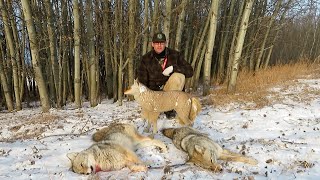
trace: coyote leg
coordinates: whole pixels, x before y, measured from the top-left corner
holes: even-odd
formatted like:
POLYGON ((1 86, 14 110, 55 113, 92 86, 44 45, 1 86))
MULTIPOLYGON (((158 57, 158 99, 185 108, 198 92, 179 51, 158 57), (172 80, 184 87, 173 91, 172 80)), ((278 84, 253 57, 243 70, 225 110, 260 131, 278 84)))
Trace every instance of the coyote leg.
POLYGON ((129 164, 128 167, 131 171, 136 172, 142 171, 146 172, 148 169, 145 165, 139 164, 129 164))
POLYGON ((130 170, 135 172, 140 171, 147 171, 148 168, 147 168, 134 152, 130 150, 126 150, 126 161, 127 161, 126 165, 130 170))

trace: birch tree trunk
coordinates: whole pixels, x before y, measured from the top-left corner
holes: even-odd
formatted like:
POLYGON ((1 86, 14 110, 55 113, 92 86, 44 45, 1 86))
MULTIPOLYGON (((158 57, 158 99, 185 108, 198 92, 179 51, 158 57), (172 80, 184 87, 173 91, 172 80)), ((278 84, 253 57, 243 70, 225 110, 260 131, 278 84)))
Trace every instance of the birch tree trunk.
POLYGON ((30 1, 21 1, 22 8, 24 16, 26 23, 29 39, 31 52, 33 69, 34 69, 35 79, 37 83, 39 92, 42 109, 43 112, 48 112, 50 108, 50 104, 47 91, 46 85, 43 76, 39 61, 40 61, 39 56, 39 50, 37 46, 38 43, 36 37, 36 33, 32 17, 30 5, 30 1))
POLYGON ((247 2, 243 13, 238 36, 235 48, 235 52, 233 57, 231 75, 230 80, 228 83, 228 87, 227 89, 228 93, 234 93, 236 88, 236 83, 238 71, 239 63, 243 47, 245 37, 248 25, 248 23, 251 11, 252 10, 253 0, 248 0, 247 2))
POLYGON ((234 12, 236 0, 231 0, 230 5, 229 12, 228 12, 226 20, 224 29, 225 29, 223 33, 222 31, 222 36, 220 45, 219 54, 218 64, 217 77, 219 81, 220 79, 222 83, 223 82, 225 78, 226 68, 226 53, 230 44, 228 44, 228 43, 230 39, 232 19, 234 12))
POLYGON ((267 29, 265 34, 260 48, 260 53, 259 51, 258 57, 256 61, 255 67, 255 71, 257 71, 260 67, 262 57, 264 53, 266 44, 270 33, 271 28, 273 25, 273 23, 275 19, 279 12, 281 6, 282 0, 278 0, 276 3, 276 6, 274 11, 271 17, 270 18, 269 22, 267 26, 267 29))
MULTIPOLYGON (((3 65, 3 50, 1 46, 0 48, 0 83, 3 90, 7 107, 7 110, 10 112, 12 112, 14 108, 11 94, 10 93, 8 85, 6 76, 4 72, 3 65)), ((0 43, 1 45, 2 43, 2 37, 0 37, 1 38, 0 43)))
POLYGON ((185 22, 183 21, 185 21, 186 11, 186 7, 188 3, 188 0, 182 0, 181 5, 182 3, 181 12, 179 15, 178 19, 178 23, 176 33, 175 45, 174 46, 176 50, 180 50, 181 46, 181 44, 182 34, 185 22))
MULTIPOLYGON (((160 29, 156 28, 158 27, 159 14, 158 16, 159 12, 159 0, 154 0, 154 7, 152 16, 151 29, 150 35, 152 36, 160 29)), ((148 43, 148 49, 151 49, 151 45, 152 44, 148 43)))
POLYGON ((207 49, 205 55, 204 67, 203 78, 204 78, 203 95, 205 96, 209 94, 211 78, 211 71, 212 58, 213 50, 215 42, 215 38, 217 27, 217 20, 219 4, 219 0, 214 0, 211 2, 211 6, 212 12, 209 17, 210 17, 210 26, 208 34, 207 47, 207 49))
MULTIPOLYGON (((149 25, 148 21, 149 17, 149 13, 148 9, 149 3, 148 5, 149 1, 150 0, 144 0, 144 16, 143 25, 144 29, 148 29, 147 28, 149 25)), ((144 36, 143 34, 143 40, 142 55, 143 55, 148 51, 149 39, 149 34, 147 33, 146 32, 144 36)))
POLYGON ((61 108, 61 103, 57 103, 60 102, 61 102, 61 94, 57 93, 58 92, 58 88, 60 83, 59 78, 59 68, 58 64, 57 45, 56 37, 54 28, 55 24, 53 11, 52 6, 52 5, 50 2, 50 0, 45 0, 45 5, 47 13, 48 28, 47 26, 47 28, 49 37, 50 55, 50 59, 52 67, 52 72, 54 83, 54 93, 58 109, 59 108, 61 108))
POLYGON ((229 83, 231 76, 231 70, 232 64, 235 52, 235 47, 238 31, 238 29, 240 25, 241 19, 241 15, 243 14, 243 10, 245 5, 245 1, 241 1, 239 9, 240 9, 239 12, 238 17, 237 17, 235 25, 233 29, 233 34, 232 38, 231 45, 229 52, 229 56, 227 64, 227 82, 229 83))
POLYGON ((129 18, 129 25, 128 46, 128 81, 129 85, 132 85, 134 81, 134 64, 133 60, 134 52, 136 46, 135 39, 135 26, 136 28, 135 21, 135 14, 136 14, 135 10, 136 5, 135 2, 137 1, 129 1, 129 10, 128 14, 129 18))
POLYGON ((116 16, 118 16, 118 18, 116 21, 117 32, 119 37, 118 42, 115 41, 114 43, 118 43, 119 44, 119 48, 118 71, 118 92, 117 90, 118 98, 118 102, 120 106, 122 105, 123 89, 123 47, 122 42, 123 44, 123 39, 120 37, 123 37, 123 28, 122 24, 123 16, 123 7, 122 1, 119 1, 117 4, 116 16))
POLYGON ((170 28, 172 7, 172 1, 170 0, 166 0, 165 3, 164 21, 163 32, 165 34, 167 41, 168 46, 170 42, 170 28))
POLYGON ((14 87, 14 91, 16 106, 17 111, 21 110, 21 103, 19 85, 18 70, 17 65, 17 61, 15 57, 16 56, 16 52, 13 40, 13 35, 11 30, 11 26, 9 22, 8 12, 8 8, 4 6, 4 4, 3 0, 0 0, 0 7, 2 15, 2 18, 3 22, 5 31, 5 35, 7 46, 9 50, 9 60, 12 64, 13 77, 14 87))
POLYGON ((78 0, 73 0, 73 5, 74 25, 74 64, 74 84, 75 104, 77 108, 80 108, 81 106, 81 86, 80 67, 80 24, 79 5, 78 0))
POLYGON ((101 1, 104 14, 103 12, 103 43, 105 64, 106 77, 107 95, 109 99, 113 97, 113 92, 114 94, 113 87, 113 76, 116 76, 113 74, 114 64, 112 54, 112 48, 111 50, 112 44, 111 46, 112 37, 110 20, 111 18, 110 2, 106 2, 103 0, 101 1))
POLYGON ((92 0, 88 0, 86 6, 86 13, 87 17, 86 21, 88 32, 88 41, 89 59, 90 79, 90 84, 89 82, 90 90, 90 103, 91 107, 93 107, 97 106, 97 89, 96 70, 96 65, 95 48, 94 39, 95 35, 93 27, 93 22, 92 9, 93 11, 92 4, 92 0))

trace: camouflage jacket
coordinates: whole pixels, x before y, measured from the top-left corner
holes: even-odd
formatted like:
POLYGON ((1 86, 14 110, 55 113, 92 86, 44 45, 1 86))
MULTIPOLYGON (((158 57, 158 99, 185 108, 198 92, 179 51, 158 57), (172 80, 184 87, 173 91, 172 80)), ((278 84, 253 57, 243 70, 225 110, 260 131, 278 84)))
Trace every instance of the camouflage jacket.
MULTIPOLYGON (((162 69, 161 65, 157 59, 156 59, 154 50, 147 52, 144 56, 143 54, 140 64, 140 65, 137 70, 137 77, 140 83, 144 84, 145 85, 149 88, 156 91, 161 90, 161 87, 165 84, 169 77, 162 74, 163 69, 162 69)), ((165 66, 164 69, 170 66, 173 66, 173 72, 176 72, 184 74, 186 78, 188 78, 192 77, 193 73, 193 69, 191 65, 187 62, 184 59, 180 52, 174 50, 166 47, 165 52, 166 50, 166 55, 167 61, 165 66)))

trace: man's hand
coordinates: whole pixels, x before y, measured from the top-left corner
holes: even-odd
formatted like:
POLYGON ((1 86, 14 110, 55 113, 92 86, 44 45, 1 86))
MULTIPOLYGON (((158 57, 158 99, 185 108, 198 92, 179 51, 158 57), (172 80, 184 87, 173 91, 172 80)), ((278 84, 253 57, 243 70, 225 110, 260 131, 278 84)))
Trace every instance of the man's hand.
POLYGON ((167 67, 167 68, 163 70, 162 74, 165 76, 170 76, 170 75, 173 71, 173 66, 171 66, 167 67))

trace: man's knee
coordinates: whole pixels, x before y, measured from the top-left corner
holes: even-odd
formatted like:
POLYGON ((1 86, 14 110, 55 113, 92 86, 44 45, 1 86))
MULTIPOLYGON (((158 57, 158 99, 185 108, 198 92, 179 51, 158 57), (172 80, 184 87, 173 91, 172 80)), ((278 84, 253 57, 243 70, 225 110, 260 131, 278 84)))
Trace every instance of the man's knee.
POLYGON ((165 85, 163 89, 165 91, 175 90, 179 90, 179 91, 183 90, 185 83, 185 75, 180 73, 173 73, 169 78, 165 85))

